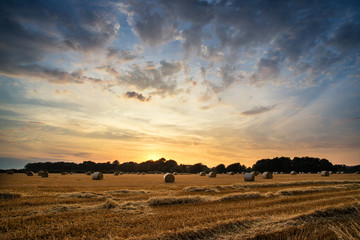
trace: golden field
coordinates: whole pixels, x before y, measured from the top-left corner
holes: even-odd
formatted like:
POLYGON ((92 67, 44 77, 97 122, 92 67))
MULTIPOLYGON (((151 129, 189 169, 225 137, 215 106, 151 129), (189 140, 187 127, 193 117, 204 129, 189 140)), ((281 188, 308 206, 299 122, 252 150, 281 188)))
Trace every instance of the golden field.
POLYGON ((261 175, 257 176, 254 182, 244 182, 243 175, 218 175, 215 179, 197 175, 175 175, 175 183, 163 183, 163 175, 153 174, 143 175, 125 174, 118 176, 104 173, 104 180, 95 181, 83 174, 63 175, 51 173, 47 179, 35 175, 30 177, 23 174, 0 174, 0 239, 225 239, 360 239, 360 174, 335 174, 325 177, 315 174, 288 175, 290 174, 274 175, 274 179, 263 179, 261 175))

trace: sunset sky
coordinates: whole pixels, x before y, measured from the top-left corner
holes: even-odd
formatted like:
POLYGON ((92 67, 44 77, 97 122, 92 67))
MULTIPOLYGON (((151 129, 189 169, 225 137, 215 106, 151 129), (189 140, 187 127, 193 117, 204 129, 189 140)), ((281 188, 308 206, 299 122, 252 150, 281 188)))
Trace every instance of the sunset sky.
POLYGON ((326 158, 335 164, 360 165, 360 1, 223 1, 219 0, 99 1, 48 0, 30 1, 5 0, 0 2, 0 168, 22 168, 27 162, 54 161, 82 162, 87 161, 104 162, 118 160, 140 162, 151 159, 156 160, 162 157, 186 164, 202 163, 212 167, 222 163, 226 165, 236 162, 250 166, 262 158, 306 156, 326 158))

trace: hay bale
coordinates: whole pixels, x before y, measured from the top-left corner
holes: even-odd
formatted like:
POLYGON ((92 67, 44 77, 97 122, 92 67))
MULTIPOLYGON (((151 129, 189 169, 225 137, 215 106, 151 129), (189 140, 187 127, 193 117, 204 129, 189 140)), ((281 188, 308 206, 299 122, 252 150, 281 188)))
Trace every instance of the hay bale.
POLYGON ((232 175, 236 174, 232 171, 228 172, 228 175, 232 175))
POLYGON ((257 171, 253 171, 251 172, 254 176, 258 176, 259 172, 257 171))
POLYGON ((200 172, 200 174, 198 175, 202 176, 206 176, 206 172, 200 172))
POLYGON ((216 178, 216 174, 217 176, 216 172, 210 172, 208 176, 211 178, 216 178))
POLYGON ((360 171, 355 171, 354 174, 360 174, 360 171))
POLYGON ((321 176, 329 176, 329 172, 327 171, 321 171, 321 176))
POLYGON ((175 181, 175 177, 174 175, 170 173, 166 173, 163 178, 165 183, 173 183, 175 181))
POLYGON ((84 174, 88 175, 91 175, 92 173, 93 172, 89 171, 84 174))
POLYGON ((173 175, 177 175, 178 173, 177 172, 173 172, 173 175))
POLYGON ((49 175, 47 171, 39 171, 38 174, 38 176, 40 176, 44 178, 47 178, 49 175))
POLYGON ((33 176, 35 174, 31 171, 26 171, 26 175, 29 176, 33 176))
POLYGON ((6 172, 8 173, 6 174, 10 175, 14 174, 14 172, 10 170, 6 172))
POLYGON ((273 178, 273 174, 270 172, 264 172, 263 175, 263 179, 272 179, 273 178))
POLYGON ((254 181, 255 177, 254 173, 252 172, 250 173, 245 173, 244 176, 244 181, 254 181))
POLYGON ((66 175, 66 172, 61 172, 61 175, 66 175))
POLYGON ((119 172, 117 171, 115 171, 114 174, 114 176, 119 176, 119 172))
POLYGON ((296 171, 292 171, 291 170, 290 175, 297 175, 297 172, 296 171))
POLYGON ((103 178, 103 174, 100 172, 94 172, 92 176, 92 179, 95 180, 102 180, 103 178))

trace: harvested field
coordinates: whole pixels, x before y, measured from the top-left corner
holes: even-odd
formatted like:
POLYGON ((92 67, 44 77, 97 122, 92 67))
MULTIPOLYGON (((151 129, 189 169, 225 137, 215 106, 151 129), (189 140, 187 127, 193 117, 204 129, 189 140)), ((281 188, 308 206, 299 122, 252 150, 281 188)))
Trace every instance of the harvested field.
POLYGON ((47 179, 36 176, 30 178, 24 174, 0 174, 0 239, 225 239, 347 239, 360 239, 360 175, 356 174, 331 175, 325 179, 318 174, 274 175, 274 179, 265 179, 260 175, 256 177, 254 182, 244 182, 243 175, 227 175, 218 174, 216 178, 205 178, 198 175, 175 175, 175 183, 165 183, 162 175, 137 175, 125 174, 118 176, 111 174, 104 174, 104 180, 94 182, 89 175, 79 174, 68 175, 50 174, 47 179))

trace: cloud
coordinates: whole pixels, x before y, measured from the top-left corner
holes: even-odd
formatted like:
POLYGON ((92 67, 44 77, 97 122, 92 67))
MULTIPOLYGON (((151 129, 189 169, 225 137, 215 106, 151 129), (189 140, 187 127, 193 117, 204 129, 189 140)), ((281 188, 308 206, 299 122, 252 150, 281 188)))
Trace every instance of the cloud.
POLYGON ((345 51, 350 50, 360 45, 360 23, 358 22, 348 22, 344 24, 343 24, 334 31, 332 38, 331 37, 328 41, 328 45, 329 44, 335 47, 339 50, 341 51, 345 51))
POLYGON ((3 64, 3 69, 0 69, 0 74, 7 76, 14 77, 21 77, 43 79, 54 84, 82 84, 86 82, 99 83, 103 81, 98 78, 89 77, 84 75, 84 71, 80 69, 69 73, 69 72, 57 69, 53 69, 36 64, 20 65, 12 65, 10 64, 5 66, 3 64))
POLYGON ((128 22, 132 27, 133 32, 145 43, 151 46, 155 46, 174 39, 175 38, 177 26, 173 18, 169 15, 164 15, 160 13, 161 9, 157 2, 141 1, 125 1, 125 4, 119 4, 120 9, 123 13, 127 15, 128 22))
POLYGON ((139 57, 134 53, 129 51, 111 47, 110 46, 107 50, 107 59, 113 63, 121 63, 119 64, 130 62, 134 60, 139 57))
POLYGON ((188 61, 190 56, 196 56, 208 65, 208 72, 213 74, 212 68, 217 68, 221 83, 209 83, 208 87, 217 94, 227 89, 235 82, 259 86, 269 83, 311 86, 331 78, 336 72, 334 66, 355 57, 360 41, 359 4, 347 2, 341 3, 335 2, 324 3, 313 1, 237 1, 233 0, 221 1, 209 1, 195 0, 191 1, 175 0, 134 1, 126 0, 120 2, 110 1, 87 1, 83 3, 69 0, 59 1, 38 0, 25 3, 15 1, 1 1, 0 6, 0 74, 8 76, 37 76, 55 84, 67 83, 100 82, 100 79, 88 77, 84 72, 91 69, 84 69, 81 74, 76 70, 55 69, 46 64, 51 57, 60 53, 75 53, 84 57, 91 53, 99 52, 106 55, 104 60, 99 57, 96 70, 101 70, 124 84, 136 87, 140 90, 151 88, 159 95, 175 95, 177 91, 176 74, 184 68, 185 61, 179 62, 164 60, 151 69, 139 63, 141 58, 138 46, 163 48, 167 44, 182 45, 184 57, 188 61), (125 14, 128 24, 122 22, 120 27, 121 14, 125 14), (126 49, 119 48, 119 40, 126 42, 126 49), (123 63, 135 63, 125 71, 123 63), (128 31, 132 31, 139 39, 135 38, 128 31), (131 38, 133 45, 127 41, 131 38))
MULTIPOLYGON (((325 3, 302 1, 251 1, 241 2, 233 0, 223 1, 182 1, 178 0, 170 1, 159 0, 145 3, 141 1, 127 1, 127 6, 123 5, 124 12, 128 15, 129 21, 134 30, 142 41, 152 46, 160 46, 172 41, 180 39, 187 55, 196 55, 207 61, 236 66, 232 75, 237 76, 236 72, 249 65, 249 60, 254 62, 254 70, 243 83, 260 86, 267 82, 275 82, 279 84, 302 84, 306 86, 311 86, 327 79, 323 72, 327 71, 332 75, 332 66, 344 59, 349 59, 356 54, 347 50, 359 47, 359 5, 350 2, 342 3, 333 2, 325 3), (250 55, 245 63, 241 64, 239 60, 250 55), (272 53, 266 53, 272 51, 276 53, 276 60, 272 53), (329 21, 329 19, 339 19, 339 21, 329 21), (297 70, 300 65, 304 71, 297 70), (338 26, 340 20, 345 22, 338 26)), ((226 82, 234 82, 223 73, 224 89, 231 85, 226 82)))
POLYGON ((133 98, 143 102, 146 102, 151 100, 151 96, 147 97, 148 98, 144 97, 141 93, 138 93, 133 91, 131 92, 126 92, 125 95, 126 98, 133 98))
POLYGON ((56 89, 55 92, 57 95, 68 95, 72 93, 71 91, 67 90, 62 90, 56 89))
POLYGON ((169 62, 165 60, 162 60, 160 63, 160 69, 162 76, 171 76, 179 72, 182 68, 182 66, 181 62, 169 62))
POLYGON ((124 84, 135 87, 141 91, 146 90, 150 91, 150 94, 153 95, 168 96, 175 95, 182 91, 181 89, 178 89, 177 83, 175 77, 178 72, 183 68, 181 62, 169 62, 164 60, 160 62, 160 66, 151 62, 145 64, 134 64, 128 69, 124 71, 117 77, 117 81, 120 85, 124 84))
POLYGON ((244 115, 248 115, 250 116, 252 115, 256 115, 260 114, 273 110, 276 106, 277 105, 273 105, 271 106, 265 106, 255 107, 252 109, 245 111, 240 114, 244 115))
POLYGON ((98 4, 92 1, 88 1, 85 3, 80 3, 69 0, 61 1, 51 1, 42 0, 29 2, 13 1, 0 1, 0 32, 2 33, 0 37, 0 75, 11 76, 27 76, 43 78, 53 83, 82 83, 85 81, 98 81, 98 79, 87 77, 77 71, 69 73, 64 70, 41 66, 40 62, 45 60, 49 54, 56 54, 64 52, 73 51, 84 53, 103 48, 109 42, 116 36, 119 29, 119 25, 112 10, 113 2, 105 2, 98 4))

